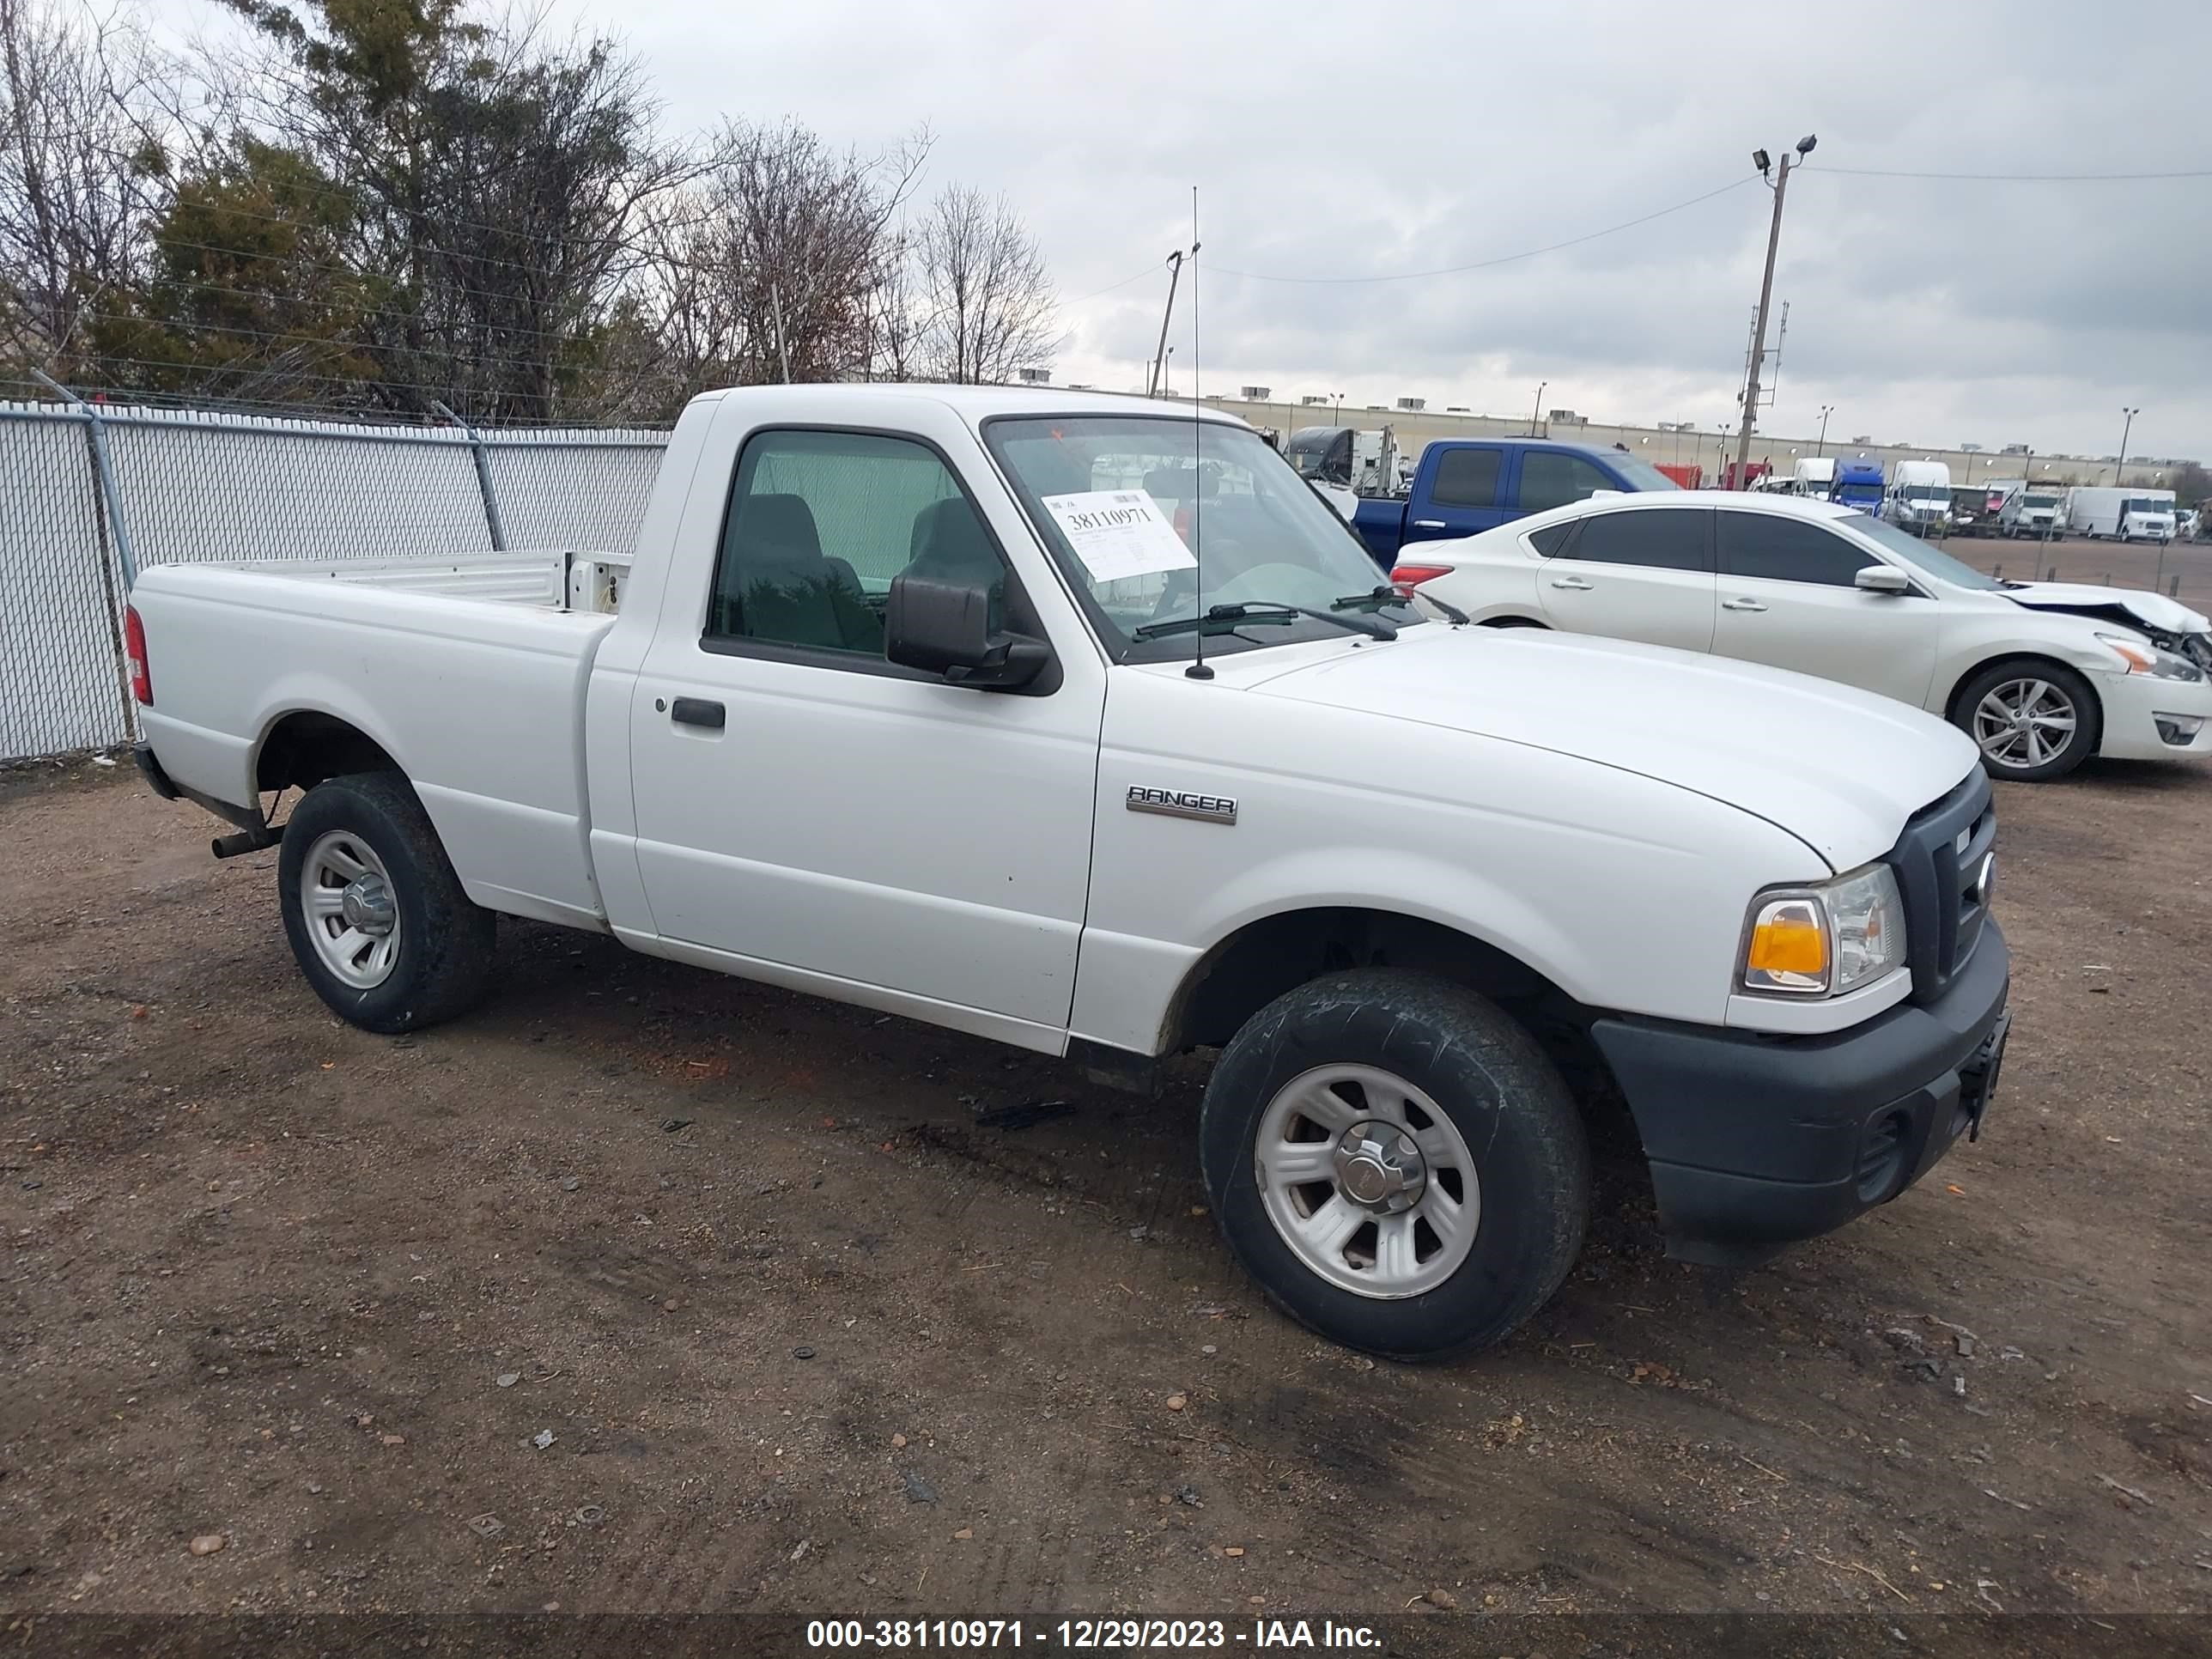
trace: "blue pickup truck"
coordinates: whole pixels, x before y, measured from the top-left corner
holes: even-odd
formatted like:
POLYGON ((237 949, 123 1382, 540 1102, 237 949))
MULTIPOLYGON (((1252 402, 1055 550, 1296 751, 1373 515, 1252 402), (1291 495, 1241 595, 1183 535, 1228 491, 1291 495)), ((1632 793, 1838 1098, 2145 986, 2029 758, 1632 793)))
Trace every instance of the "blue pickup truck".
POLYGON ((1680 486, 1652 465, 1621 449, 1538 439, 1436 441, 1425 447, 1407 496, 1362 498, 1352 523, 1375 558, 1387 569, 1407 543, 1468 536, 1525 515, 1577 501, 1601 491, 1632 492, 1676 489, 1680 486))

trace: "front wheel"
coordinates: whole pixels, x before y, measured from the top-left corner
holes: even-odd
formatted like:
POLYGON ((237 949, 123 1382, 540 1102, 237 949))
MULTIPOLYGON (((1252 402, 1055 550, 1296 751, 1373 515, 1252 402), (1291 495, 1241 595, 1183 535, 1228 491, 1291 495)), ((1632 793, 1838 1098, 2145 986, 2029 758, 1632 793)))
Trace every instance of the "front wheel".
POLYGON ((2100 733, 2100 709, 2094 692, 2079 674, 2054 662, 1995 663, 1974 676, 1960 690, 1953 707, 1953 721, 1973 738, 1983 756, 1984 768, 1993 777, 2026 782, 2051 781, 2072 772, 2095 750, 2100 733))
POLYGON ((305 976, 328 1006, 350 1023, 380 1033, 397 1034, 452 1018, 477 1001, 489 982, 495 941, 495 917, 469 900, 412 787, 398 773, 377 772, 334 777, 310 789, 286 823, 279 860, 280 905, 287 936, 305 976))
POLYGON ((1345 1346, 1406 1361, 1443 1358, 1498 1343, 1544 1304, 1565 1278, 1580 1249, 1589 1206, 1589 1158, 1583 1124, 1560 1075, 1524 1030, 1485 999, 1444 981, 1398 970, 1363 969, 1295 988, 1258 1012, 1229 1043, 1208 1085, 1201 1119, 1201 1170, 1229 1247, 1274 1302, 1300 1323, 1345 1346))

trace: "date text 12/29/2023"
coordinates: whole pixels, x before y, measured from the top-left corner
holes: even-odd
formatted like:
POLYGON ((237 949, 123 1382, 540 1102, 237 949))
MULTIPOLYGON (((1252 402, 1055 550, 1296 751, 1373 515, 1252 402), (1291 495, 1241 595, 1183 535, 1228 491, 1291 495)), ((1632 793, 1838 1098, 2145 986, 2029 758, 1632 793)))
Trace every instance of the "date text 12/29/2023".
POLYGON ((1323 1620, 1255 1619, 1238 1625, 1218 1620, 1107 1619, 1041 1621, 1000 1619, 880 1620, 841 1619, 809 1620, 805 1630, 807 1647, 823 1650, 1056 1648, 1074 1650, 1215 1649, 1380 1649, 1385 1643, 1382 1633, 1367 1626, 1323 1620))

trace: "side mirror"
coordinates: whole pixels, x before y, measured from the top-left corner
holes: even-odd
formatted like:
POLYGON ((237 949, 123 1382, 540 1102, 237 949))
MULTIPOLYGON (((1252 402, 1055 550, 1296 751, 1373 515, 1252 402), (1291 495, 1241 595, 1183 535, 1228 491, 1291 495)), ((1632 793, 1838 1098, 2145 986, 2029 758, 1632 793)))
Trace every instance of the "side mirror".
POLYGON ((943 676, 950 683, 986 689, 1015 689, 1036 678, 1050 658, 1042 641, 990 629, 990 595, 983 586, 940 580, 903 571, 891 580, 885 616, 885 654, 891 662, 943 676))
POLYGON ((1911 580, 1905 573, 1883 563, 1862 567, 1855 574, 1854 586, 1861 591, 1890 596, 1902 596, 1912 592, 1911 580))

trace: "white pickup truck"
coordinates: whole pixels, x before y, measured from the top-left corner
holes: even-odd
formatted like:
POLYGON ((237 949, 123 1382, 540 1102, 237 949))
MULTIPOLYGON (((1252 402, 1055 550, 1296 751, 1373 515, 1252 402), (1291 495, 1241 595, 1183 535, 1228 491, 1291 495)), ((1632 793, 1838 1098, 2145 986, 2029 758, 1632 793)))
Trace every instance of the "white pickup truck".
POLYGON ((135 585, 126 633, 150 781, 238 823, 217 851, 280 845, 278 903, 301 969, 333 1010, 391 1033, 457 1016, 486 988, 497 914, 609 933, 639 951, 998 1038, 1141 1086, 1163 1055, 1218 1048, 1196 1134, 1204 1177, 1230 1247, 1288 1313, 1341 1343, 1413 1359, 1495 1342, 1547 1299, 1576 1259, 1589 1207, 1588 1114, 1626 1103, 1671 1248, 1689 1260, 1752 1261, 1896 1196, 1982 1119, 2008 1028, 2007 947, 1989 915, 1995 822, 1974 744, 1936 719, 1883 698, 1789 673, 1605 640, 1519 635, 1429 619, 1387 586, 1345 523, 1243 423, 1139 400, 1041 391, 824 386, 739 390, 697 398, 675 429, 630 564, 549 555, 375 568, 312 561, 152 568, 135 585), (276 825, 277 791, 306 791, 276 825))

